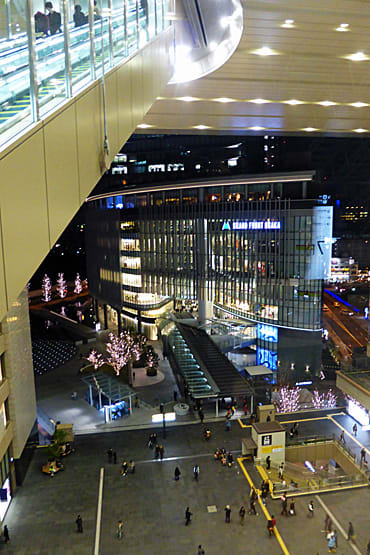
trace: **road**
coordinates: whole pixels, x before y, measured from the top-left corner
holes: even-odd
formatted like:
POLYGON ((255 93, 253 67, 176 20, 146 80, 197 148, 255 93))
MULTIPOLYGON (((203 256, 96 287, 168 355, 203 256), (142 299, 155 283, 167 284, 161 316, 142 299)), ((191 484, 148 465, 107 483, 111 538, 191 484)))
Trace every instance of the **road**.
POLYGON ((352 349, 358 347, 366 347, 368 340, 367 322, 360 318, 356 317, 356 313, 352 316, 349 315, 350 309, 344 306, 346 305, 335 306, 336 301, 328 294, 324 292, 324 304, 328 307, 328 311, 324 312, 324 323, 329 324, 342 341, 352 349))

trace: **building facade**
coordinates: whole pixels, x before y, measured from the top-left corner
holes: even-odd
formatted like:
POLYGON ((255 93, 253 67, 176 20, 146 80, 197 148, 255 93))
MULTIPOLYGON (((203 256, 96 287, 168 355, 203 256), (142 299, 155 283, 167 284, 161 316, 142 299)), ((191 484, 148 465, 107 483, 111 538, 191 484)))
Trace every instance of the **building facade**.
POLYGON ((151 324, 155 330, 155 319, 162 313, 173 308, 172 301, 197 302, 199 320, 203 322, 213 318, 239 318, 256 325, 256 364, 263 364, 276 371, 279 365, 303 375, 319 373, 321 358, 321 309, 322 281, 330 272, 332 209, 303 198, 307 192, 307 179, 285 175, 287 182, 269 177, 257 180, 251 177, 178 184, 176 189, 167 185, 99 197, 88 203, 87 247, 89 286, 93 295, 104 303, 114 307, 126 324, 131 322, 143 330, 143 324, 151 324))

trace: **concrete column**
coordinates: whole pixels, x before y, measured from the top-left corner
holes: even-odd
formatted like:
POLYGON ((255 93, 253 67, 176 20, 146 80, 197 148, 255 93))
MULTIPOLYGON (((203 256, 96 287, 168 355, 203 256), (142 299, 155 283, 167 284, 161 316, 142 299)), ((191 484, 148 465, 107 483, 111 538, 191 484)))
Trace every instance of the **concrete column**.
POLYGON ((118 334, 120 334, 122 330, 121 317, 121 315, 120 310, 116 309, 117 314, 118 328, 118 334))
POLYGON ((218 398, 216 398, 216 417, 218 417, 218 408, 219 410, 218 398))
POLYGON ((107 308, 106 304, 103 305, 104 319, 104 329, 108 329, 108 321, 107 312, 107 308))
POLYGON ((302 198, 305 199, 307 198, 307 183, 308 182, 304 181, 302 183, 302 198))
POLYGON ((142 311, 138 310, 137 319, 137 329, 138 333, 142 334, 142 323, 141 312, 142 311))
POLYGON ((201 324, 203 324, 208 320, 212 319, 213 315, 213 302, 211 301, 204 300, 198 299, 198 319, 201 324))

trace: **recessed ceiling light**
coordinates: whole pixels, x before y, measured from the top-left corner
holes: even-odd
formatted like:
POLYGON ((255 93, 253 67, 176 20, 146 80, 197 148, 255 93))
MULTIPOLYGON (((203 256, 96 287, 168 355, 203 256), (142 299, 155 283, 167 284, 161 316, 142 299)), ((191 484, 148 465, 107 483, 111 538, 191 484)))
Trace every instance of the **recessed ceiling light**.
POLYGON ((234 102, 234 99, 233 99, 226 97, 221 97, 219 98, 215 98, 214 100, 221 103, 225 103, 234 102))
POLYGON ((198 100, 198 98, 196 97, 189 96, 183 96, 185 97, 180 97, 177 99, 185 102, 192 102, 198 100))
POLYGON ((355 53, 343 57, 352 61, 364 61, 369 60, 369 56, 365 55, 364 52, 359 51, 355 53))
POLYGON ((306 132, 311 132, 318 131, 318 129, 316 128, 311 127, 308 127, 301 129, 306 132))
POLYGON ((368 131, 367 129, 359 128, 352 130, 357 133, 364 133, 368 131))
POLYGON ((250 101, 251 102, 257 104, 262 104, 269 103, 270 101, 265 99, 259 98, 257 98, 250 101))
POLYGON ((295 106, 295 105, 299 105, 304 103, 303 102, 295 99, 291 99, 287 101, 284 101, 284 103, 295 106))
POLYGON ((264 46, 264 47, 252 51, 252 53, 257 55, 264 56, 268 56, 275 55, 278 53, 267 46, 264 46))
POLYGON ((335 102, 330 101, 326 100, 327 101, 323 101, 316 103, 322 106, 328 107, 331 106, 338 104, 335 102))
POLYGON ((248 129, 255 131, 260 131, 265 129, 264 127, 258 126, 253 126, 248 129))
POLYGON ((368 106, 368 104, 363 102, 356 102, 349 104, 354 107, 359 108, 368 106))
POLYGON ((192 127, 195 129, 202 130, 208 129, 211 127, 201 124, 197 125, 192 127))
POLYGON ((296 27, 294 25, 294 20, 292 19, 286 19, 284 23, 281 26, 281 27, 286 28, 292 28, 296 27))
POLYGON ((345 32, 349 30, 349 24, 347 23, 341 23, 339 27, 336 28, 336 31, 343 32, 345 32))
POLYGON ((148 128, 153 127, 152 125, 144 123, 142 123, 140 124, 136 127, 144 129, 148 128))

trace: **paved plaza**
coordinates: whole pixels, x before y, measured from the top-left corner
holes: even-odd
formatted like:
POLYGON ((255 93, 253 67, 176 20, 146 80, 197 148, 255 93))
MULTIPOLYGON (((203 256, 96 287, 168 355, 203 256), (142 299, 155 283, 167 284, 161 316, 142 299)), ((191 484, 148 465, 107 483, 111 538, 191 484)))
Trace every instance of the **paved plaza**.
MULTIPOLYGON (((143 429, 78 436, 75 441, 76 452, 65 459, 66 470, 51 478, 41 473, 41 465, 45 459, 45 450, 36 450, 23 486, 19 488, 5 519, 10 531, 11 541, 8 545, 0 544, 4 553, 61 555, 68 554, 92 554, 94 550, 100 469, 104 468, 100 553, 106 555, 116 552, 134 555, 196 555, 198 545, 203 544, 207 555, 223 553, 277 554, 283 552, 277 539, 268 537, 266 516, 257 505, 258 516, 247 515, 244 527, 239 524, 238 511, 242 503, 248 508, 250 490, 247 480, 237 463, 229 470, 213 460, 213 452, 218 445, 234 452, 234 459, 240 452, 241 440, 245 431, 235 419, 230 432, 226 432, 222 422, 211 424, 212 438, 208 443, 203 439, 200 424, 167 428, 167 437, 163 440, 161 428, 157 430, 159 440, 165 447, 163 462, 153 460, 153 451, 147 447, 148 435, 152 430, 143 429), (120 464, 123 458, 136 460, 136 473, 120 477, 120 464), (108 463, 106 451, 110 448, 117 451, 118 461, 116 465, 108 463), (75 518, 80 513, 83 519, 84 531, 81 535, 76 532, 75 518), (120 541, 116 536, 116 526, 119 519, 124 521, 124 536, 120 541), (191 524, 185 527, 184 512, 188 505, 193 515, 191 524), (229 503, 232 510, 230 525, 225 523, 224 508, 229 503), (199 482, 194 481, 192 469, 195 462, 200 466, 199 482), (178 483, 174 479, 174 470, 177 465, 182 474, 178 483)), ((297 517, 280 516, 280 501, 268 500, 267 510, 277 517, 277 528, 290 555, 314 555, 327 553, 327 544, 323 530, 326 506, 346 531, 350 520, 354 523, 357 547, 353 548, 339 532, 339 554, 366 553, 366 546, 370 536, 368 509, 370 505, 370 490, 366 488, 321 495, 320 500, 313 495, 316 511, 313 519, 307 517, 308 497, 296 498, 297 517)), ((302 435, 333 432, 339 427, 324 415, 322 420, 303 419, 299 428, 302 435)), ((254 483, 259 487, 260 479, 251 463, 247 463, 246 468, 254 483)), ((338 416, 343 426, 350 431, 352 420, 346 416, 338 416)), ((366 440, 369 449, 368 433, 357 440, 366 440)), ((348 437, 348 444, 352 441, 351 448, 359 447, 348 437)))

